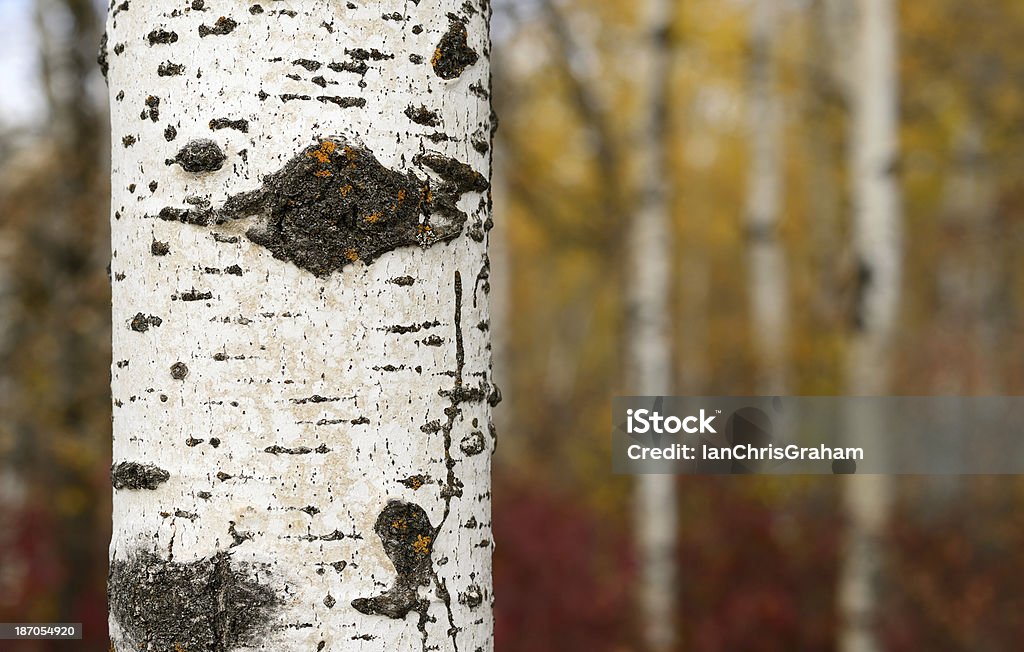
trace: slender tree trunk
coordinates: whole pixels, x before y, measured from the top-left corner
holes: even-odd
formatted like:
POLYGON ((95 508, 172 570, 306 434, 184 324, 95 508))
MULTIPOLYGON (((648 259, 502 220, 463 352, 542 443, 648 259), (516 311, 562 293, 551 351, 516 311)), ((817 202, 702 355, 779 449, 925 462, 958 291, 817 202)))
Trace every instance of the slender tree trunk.
POLYGON ((746 212, 748 247, 748 268, 752 318, 757 356, 759 362, 757 392, 764 394, 780 394, 786 392, 788 321, 789 314, 787 261, 778 233, 784 177, 782 110, 776 86, 774 52, 779 8, 775 0, 760 0, 752 5, 751 25, 750 108, 749 113, 750 147, 751 151, 746 212))
MULTIPOLYGON (((669 311, 672 230, 667 147, 667 100, 671 71, 670 31, 673 23, 674 0, 650 0, 647 4, 645 45, 647 64, 641 107, 643 112, 636 141, 638 186, 637 209, 631 226, 629 291, 630 310, 628 387, 638 395, 667 395, 671 393, 671 337, 669 311)), ((676 620, 677 574, 676 551, 677 503, 674 477, 669 475, 640 475, 636 487, 636 533, 641 576, 639 591, 643 635, 649 650, 661 652, 673 649, 678 636, 676 620)))
POLYGON ((965 336, 976 345, 963 353, 966 357, 960 365, 952 365, 937 380, 939 393, 962 394, 971 388, 970 372, 975 371, 975 390, 979 393, 994 393, 1000 386, 997 357, 998 321, 994 308, 999 296, 998 255, 992 254, 999 249, 994 233, 996 209, 996 189, 993 169, 985 146, 983 125, 978 116, 980 109, 972 109, 956 136, 953 166, 946 183, 942 220, 948 239, 943 264, 937 272, 939 319, 948 335, 955 338, 961 347, 965 336))
MULTIPOLYGON (((889 391, 890 359, 900 300, 902 251, 900 192, 896 175, 898 133, 897 20, 895 0, 864 0, 860 3, 858 56, 852 107, 852 158, 855 249, 858 257, 859 301, 848 366, 848 395, 884 395, 889 391)), ((883 553, 881 542, 892 493, 890 477, 883 475, 852 475, 844 478, 844 500, 848 522, 840 576, 839 601, 841 616, 840 649, 844 652, 867 652, 881 649, 877 634, 880 570, 883 553)), ((881 428, 873 414, 860 412, 851 415, 852 430, 881 428)))
POLYGON ((806 153, 807 171, 808 204, 811 215, 810 243, 813 248, 811 259, 813 270, 818 280, 814 298, 817 313, 824 321, 835 323, 841 313, 841 305, 836 262, 840 252, 841 203, 840 192, 836 179, 837 162, 841 156, 839 144, 830 129, 830 107, 845 102, 847 94, 836 66, 837 52, 847 52, 836 41, 834 0, 816 0, 811 4, 808 18, 809 46, 804 102, 805 120, 801 133, 806 153))
MULTIPOLYGON (((939 353, 944 362, 935 372, 934 392, 941 395, 998 394, 1003 386, 999 353, 1003 328, 1004 285, 1001 261, 1004 255, 997 232, 997 188, 994 167, 986 147, 980 107, 972 106, 955 136, 952 166, 946 180, 941 218, 943 229, 942 264, 936 271, 938 306, 935 320, 941 327, 939 353)), ((921 507, 929 513, 944 513, 963 488, 963 478, 956 475, 942 475, 929 478, 927 499, 921 507)), ((963 451, 939 446, 940 463, 962 455, 963 451)))
POLYGON ((117 4, 108 18, 107 52, 113 128, 113 264, 114 531, 110 549, 110 626, 114 649, 209 652, 254 648, 280 650, 492 650, 489 458, 495 442, 490 409, 499 399, 490 372, 485 247, 490 221, 488 190, 490 140, 488 2, 326 2, 238 4, 197 0, 190 3, 151 2, 117 4))

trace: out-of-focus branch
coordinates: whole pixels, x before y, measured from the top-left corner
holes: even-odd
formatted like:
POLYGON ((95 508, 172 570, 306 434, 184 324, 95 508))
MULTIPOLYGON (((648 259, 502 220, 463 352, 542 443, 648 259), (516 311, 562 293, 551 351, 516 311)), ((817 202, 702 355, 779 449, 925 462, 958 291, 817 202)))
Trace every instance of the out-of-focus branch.
POLYGON ((623 163, 617 141, 608 121, 605 106, 595 86, 596 75, 582 69, 584 57, 572 31, 568 26, 563 12, 556 4, 555 0, 540 0, 551 27, 558 66, 568 87, 570 98, 590 134, 595 154, 602 193, 606 226, 621 226, 623 213, 622 200, 625 184, 621 183, 620 172, 623 163))

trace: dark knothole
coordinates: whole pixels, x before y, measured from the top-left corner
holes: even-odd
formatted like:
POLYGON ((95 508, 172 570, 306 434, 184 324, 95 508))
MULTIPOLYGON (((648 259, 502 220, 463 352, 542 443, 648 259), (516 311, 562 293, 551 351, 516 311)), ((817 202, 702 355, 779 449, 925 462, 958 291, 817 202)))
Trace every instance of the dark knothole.
POLYGON ((130 462, 121 462, 113 465, 111 471, 112 486, 116 489, 142 490, 140 489, 155 490, 159 485, 168 481, 170 477, 169 472, 153 465, 130 462))
POLYGON ((419 597, 419 587, 430 586, 433 576, 431 555, 436 532, 423 508, 415 504, 396 501, 390 501, 377 518, 374 529, 380 538, 385 552, 394 565, 397 576, 391 587, 383 594, 368 598, 357 598, 350 603, 355 610, 367 615, 379 615, 394 619, 403 619, 411 612, 419 613, 421 625, 426 618, 430 600, 419 597))
POLYGON ((431 64, 436 75, 442 79, 451 80, 457 78, 469 67, 475 64, 478 59, 478 54, 468 46, 468 36, 465 24, 458 20, 451 20, 449 28, 438 44, 431 59, 431 64))
POLYGON ((455 238, 460 234, 467 217, 456 205, 465 192, 485 190, 488 185, 486 179, 463 163, 437 155, 425 155, 419 159, 420 164, 436 173, 443 181, 434 185, 410 172, 401 172, 385 167, 369 149, 337 139, 328 139, 306 148, 293 158, 280 170, 265 177, 261 189, 232 196, 216 214, 213 221, 220 224, 230 219, 259 215, 265 218, 264 226, 251 228, 247 233, 249 240, 270 250, 276 258, 290 262, 318 276, 325 276, 357 261, 370 262, 385 253, 400 247, 419 245, 424 247, 455 238))
POLYGON ((187 143, 177 154, 173 160, 169 160, 168 164, 178 163, 186 171, 191 173, 212 172, 221 169, 227 157, 216 142, 208 139, 195 139, 187 143))

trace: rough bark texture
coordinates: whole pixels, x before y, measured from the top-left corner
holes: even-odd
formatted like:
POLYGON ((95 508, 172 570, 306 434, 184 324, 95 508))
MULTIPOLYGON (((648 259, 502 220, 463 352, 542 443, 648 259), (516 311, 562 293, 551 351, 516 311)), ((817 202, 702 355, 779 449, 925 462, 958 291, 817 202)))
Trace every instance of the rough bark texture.
MULTIPOLYGON (((644 46, 647 69, 643 78, 643 113, 636 139, 638 194, 631 230, 628 284, 630 311, 628 388, 635 395, 671 395, 671 339, 669 310, 671 255, 671 209, 668 190, 668 159, 665 144, 667 137, 667 97, 671 70, 670 31, 672 24, 672 0, 650 0, 646 7, 647 34, 644 46)), ((676 639, 676 548, 677 506, 674 477, 666 475, 642 475, 637 477, 636 498, 636 539, 641 568, 639 593, 643 633, 648 649, 657 652, 673 649, 676 639)))
MULTIPOLYGON (((890 358, 900 303, 902 250, 900 192, 896 174, 898 150, 898 93, 895 0, 865 0, 860 3, 858 57, 853 97, 852 130, 852 158, 855 249, 858 257, 859 296, 855 329, 848 368, 848 394, 853 395, 883 395, 889 391, 890 358)), ((880 573, 883 551, 881 540, 891 498, 891 479, 883 475, 853 475, 845 478, 844 496, 848 525, 839 582, 840 634, 839 648, 844 652, 872 652, 881 649, 877 634, 880 573)), ((853 412, 849 425, 854 437, 859 430, 874 430, 884 426, 869 412, 853 412)))
POLYGON ((782 394, 786 392, 786 376, 789 302, 788 295, 787 261, 778 233, 784 178, 782 110, 776 87, 774 45, 779 9, 775 0, 760 0, 751 7, 751 54, 749 88, 750 92, 749 126, 750 132, 750 161, 746 210, 748 247, 748 269, 754 339, 759 365, 756 391, 763 394, 782 394))
POLYGON ((489 2, 480 0, 427 3, 326 1, 245 3, 195 0, 111 3, 102 61, 108 66, 113 128, 113 279, 114 528, 110 551, 110 626, 114 649, 207 652, 235 650, 490 650, 492 625, 489 468, 495 439, 490 410, 500 397, 490 372, 485 249, 490 220, 489 2))

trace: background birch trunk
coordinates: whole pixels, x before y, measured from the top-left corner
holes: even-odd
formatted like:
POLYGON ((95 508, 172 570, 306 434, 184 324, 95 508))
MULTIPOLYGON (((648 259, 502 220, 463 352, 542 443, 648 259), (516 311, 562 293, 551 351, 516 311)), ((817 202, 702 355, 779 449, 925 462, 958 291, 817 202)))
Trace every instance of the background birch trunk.
POLYGON ((113 278, 114 519, 109 587, 113 646, 120 652, 151 646, 159 650, 492 650, 490 497, 491 409, 500 396, 491 382, 485 244, 491 223, 488 184, 492 118, 489 99, 489 2, 484 1, 242 4, 196 0, 116 4, 109 13, 106 46, 113 129, 113 278))
MULTIPOLYGON (((890 360, 900 303, 902 252, 900 193, 897 180, 898 136, 897 17, 895 0, 863 0, 859 4, 859 41, 852 101, 851 168, 853 176, 853 224, 854 246, 858 261, 858 296, 856 320, 848 365, 848 395, 885 395, 889 390, 890 360)), ((839 579, 840 636, 839 647, 842 652, 868 652, 882 649, 877 634, 880 572, 883 555, 881 539, 891 501, 891 479, 884 475, 851 475, 844 478, 844 503, 848 519, 839 579)), ((852 414, 849 425, 853 432, 879 428, 882 424, 869 413, 859 411, 852 414)))
POLYGON ((829 128, 832 116, 845 108, 849 94, 846 76, 849 72, 839 65, 840 54, 850 51, 843 45, 849 43, 848 31, 840 21, 836 0, 815 0, 810 4, 807 22, 808 55, 803 108, 805 119, 801 130, 807 177, 807 203, 811 220, 810 243, 814 250, 811 261, 817 281, 814 297, 817 314, 829 323, 837 322, 843 314, 839 278, 841 270, 837 268, 837 243, 841 243, 842 211, 841 191, 836 174, 837 164, 843 157, 842 146, 829 128))
POLYGON ((751 10, 749 105, 748 120, 750 151, 750 162, 746 210, 749 284, 755 348, 759 365, 756 392, 763 394, 782 394, 786 392, 787 380, 789 302, 788 297, 788 266, 778 230, 781 209, 785 166, 783 158, 783 119, 781 103, 776 86, 774 51, 779 18, 779 8, 776 0, 757 0, 751 10))
MULTIPOLYGON (((672 238, 667 141, 668 96, 671 76, 671 34, 676 0, 651 0, 646 4, 645 73, 641 95, 639 129, 636 140, 637 208, 632 221, 627 288, 630 311, 628 338, 629 364, 628 389, 636 395, 654 396, 671 394, 672 337, 669 318, 670 279, 672 238)), ((648 649, 657 652, 674 649, 677 638, 677 503, 675 477, 668 475, 639 475, 636 487, 636 535, 640 569, 639 590, 642 633, 648 649)))
POLYGON ((952 167, 945 185, 941 218, 948 244, 943 264, 937 272, 936 287, 940 309, 939 319, 949 333, 958 338, 957 346, 968 359, 940 371, 936 381, 938 393, 952 395, 971 393, 986 394, 999 393, 1001 385, 998 360, 1000 287, 999 257, 990 254, 1000 246, 997 238, 998 192, 994 166, 986 148, 984 126, 978 117, 979 110, 972 107, 955 135, 952 167), (974 345, 963 351, 963 335, 974 345))

